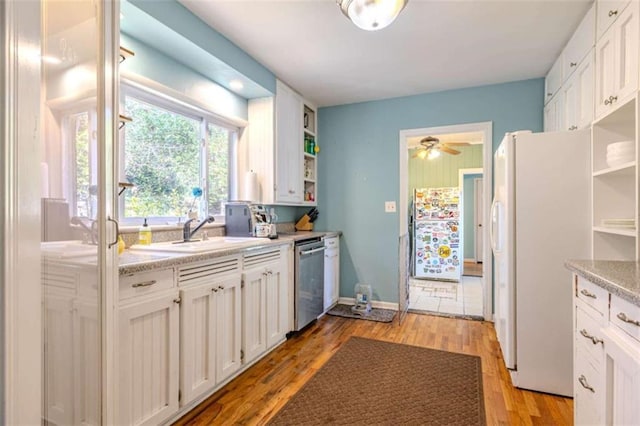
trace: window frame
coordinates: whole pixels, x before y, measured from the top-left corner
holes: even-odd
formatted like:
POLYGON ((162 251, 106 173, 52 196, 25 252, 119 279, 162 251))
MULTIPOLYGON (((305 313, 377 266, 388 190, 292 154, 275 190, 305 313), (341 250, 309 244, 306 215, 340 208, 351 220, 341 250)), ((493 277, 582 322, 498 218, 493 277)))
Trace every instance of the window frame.
MULTIPOLYGON (((199 122, 199 136, 200 140, 198 180, 203 192, 201 206, 198 212, 199 218, 203 219, 208 214, 207 210, 209 205, 208 194, 209 183, 208 178, 208 158, 209 152, 208 127, 209 123, 229 131, 228 149, 229 157, 227 175, 227 195, 229 201, 237 189, 238 151, 238 143, 242 128, 221 116, 189 103, 175 98, 165 93, 128 81, 122 81, 120 88, 120 111, 125 111, 125 103, 128 96, 175 114, 181 115, 199 122)), ((119 130, 118 147, 118 175, 121 181, 125 181, 125 152, 126 136, 126 125, 119 130)), ((187 220, 186 216, 154 216, 147 218, 150 225, 178 225, 187 220)), ((123 201, 118 200, 118 220, 124 226, 140 225, 144 217, 125 217, 125 206, 123 201)), ((224 212, 213 216, 218 224, 224 224, 224 212)))

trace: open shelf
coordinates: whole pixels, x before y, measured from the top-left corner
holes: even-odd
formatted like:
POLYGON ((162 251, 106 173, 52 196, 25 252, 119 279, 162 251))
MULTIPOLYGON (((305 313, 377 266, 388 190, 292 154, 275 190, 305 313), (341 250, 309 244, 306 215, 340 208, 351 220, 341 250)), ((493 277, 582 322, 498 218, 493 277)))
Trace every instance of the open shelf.
POLYGON ((606 169, 599 170, 593 173, 593 177, 605 176, 622 175, 635 176, 635 168, 636 164, 635 160, 630 162, 626 163, 619 166, 606 168, 606 169))
POLYGON ((636 228, 625 228, 598 226, 594 226, 593 229, 594 232, 604 233, 623 236, 628 237, 636 237, 636 228))

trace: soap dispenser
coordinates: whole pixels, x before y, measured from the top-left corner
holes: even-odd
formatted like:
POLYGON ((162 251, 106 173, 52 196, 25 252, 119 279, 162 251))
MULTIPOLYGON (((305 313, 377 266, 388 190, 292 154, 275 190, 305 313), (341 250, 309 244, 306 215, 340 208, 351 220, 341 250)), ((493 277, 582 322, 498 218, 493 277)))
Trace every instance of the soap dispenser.
POLYGON ((150 245, 152 241, 152 234, 151 227, 148 225, 146 217, 143 224, 140 228, 139 231, 139 244, 142 245, 150 245))

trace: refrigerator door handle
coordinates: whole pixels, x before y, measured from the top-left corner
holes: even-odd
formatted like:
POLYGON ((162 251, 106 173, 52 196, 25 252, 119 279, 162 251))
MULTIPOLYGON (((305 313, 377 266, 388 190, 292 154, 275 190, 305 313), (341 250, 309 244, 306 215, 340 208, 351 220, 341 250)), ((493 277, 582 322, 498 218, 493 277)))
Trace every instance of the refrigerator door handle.
POLYGON ((499 252, 497 245, 496 230, 496 226, 499 219, 497 215, 498 213, 498 207, 499 201, 494 198, 491 207, 490 213, 491 217, 490 228, 490 237, 491 247, 494 254, 499 252))

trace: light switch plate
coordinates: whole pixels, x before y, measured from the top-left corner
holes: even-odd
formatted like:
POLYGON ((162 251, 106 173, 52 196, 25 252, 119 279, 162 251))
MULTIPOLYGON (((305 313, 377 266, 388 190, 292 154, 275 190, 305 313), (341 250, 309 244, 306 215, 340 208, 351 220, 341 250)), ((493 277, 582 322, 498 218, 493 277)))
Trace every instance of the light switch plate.
POLYGON ((385 204, 385 212, 389 213, 394 212, 396 212, 396 202, 394 201, 386 201, 385 204))

